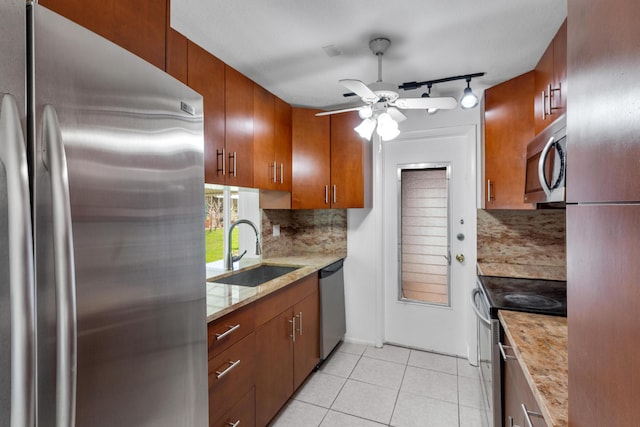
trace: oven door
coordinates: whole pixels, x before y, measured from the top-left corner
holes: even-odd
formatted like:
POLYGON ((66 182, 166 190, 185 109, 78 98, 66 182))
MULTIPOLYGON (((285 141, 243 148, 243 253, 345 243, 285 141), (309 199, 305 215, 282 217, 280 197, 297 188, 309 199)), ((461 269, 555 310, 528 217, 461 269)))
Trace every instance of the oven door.
POLYGON ((483 417, 483 426, 487 425, 490 427, 502 427, 501 377, 501 366, 500 364, 498 344, 500 337, 500 327, 499 320, 490 318, 489 304, 487 299, 479 285, 472 291, 471 298, 472 307, 477 317, 478 351, 480 379, 484 397, 485 409, 485 417, 483 417))

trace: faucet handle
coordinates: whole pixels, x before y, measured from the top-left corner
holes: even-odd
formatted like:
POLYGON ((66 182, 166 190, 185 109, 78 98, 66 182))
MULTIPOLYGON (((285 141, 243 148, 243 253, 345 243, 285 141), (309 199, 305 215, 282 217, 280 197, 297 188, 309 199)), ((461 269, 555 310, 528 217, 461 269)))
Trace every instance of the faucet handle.
POLYGON ((240 260, 247 252, 247 250, 243 250, 245 251, 241 254, 237 256, 232 256, 232 263, 240 260))

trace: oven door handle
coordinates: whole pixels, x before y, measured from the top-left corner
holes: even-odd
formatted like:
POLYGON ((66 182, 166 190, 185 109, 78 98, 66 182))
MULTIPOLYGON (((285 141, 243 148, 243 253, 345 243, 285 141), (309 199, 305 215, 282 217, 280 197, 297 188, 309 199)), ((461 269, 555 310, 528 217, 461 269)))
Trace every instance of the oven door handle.
POLYGON ((475 296, 481 291, 477 288, 475 288, 472 292, 470 297, 471 305, 476 315, 485 325, 489 327, 491 326, 491 322, 489 318, 485 317, 480 311, 476 305, 476 301, 475 296))

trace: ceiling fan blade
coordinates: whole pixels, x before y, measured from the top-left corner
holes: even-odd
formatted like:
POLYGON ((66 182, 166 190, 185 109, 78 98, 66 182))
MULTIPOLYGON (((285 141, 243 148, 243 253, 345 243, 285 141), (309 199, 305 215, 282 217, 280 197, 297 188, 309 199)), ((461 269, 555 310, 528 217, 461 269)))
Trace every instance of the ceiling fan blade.
POLYGON ((422 98, 399 98, 392 104, 403 109, 427 109, 431 108, 442 109, 452 109, 456 108, 458 104, 456 99, 452 97, 426 97, 422 98))
POLYGON ((360 80, 350 79, 343 79, 338 81, 344 86, 362 98, 366 102, 376 102, 379 98, 369 87, 360 80))
POLYGON ((389 107, 388 109, 387 107, 387 112, 395 121, 399 123, 407 119, 407 117, 395 107, 389 107))
POLYGON ((326 111, 324 112, 316 113, 315 116, 324 116, 328 115, 341 113, 361 110, 362 106, 358 107, 355 107, 337 110, 326 111))

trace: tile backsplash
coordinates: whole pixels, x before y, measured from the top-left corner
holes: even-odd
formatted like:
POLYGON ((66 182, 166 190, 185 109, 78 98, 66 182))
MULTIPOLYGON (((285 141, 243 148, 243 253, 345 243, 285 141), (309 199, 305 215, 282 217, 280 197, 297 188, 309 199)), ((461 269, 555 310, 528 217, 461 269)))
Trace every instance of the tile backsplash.
POLYGON ((482 274, 489 275, 547 279, 554 280, 566 280, 566 215, 564 209, 518 210, 480 210, 477 215, 477 261, 482 274))
POLYGON ((287 210, 265 209, 262 212, 262 254, 264 258, 288 256, 304 254, 328 254, 340 256, 346 256, 347 250, 347 214, 345 209, 309 210, 287 210), (273 225, 280 225, 280 236, 273 236, 273 225))

